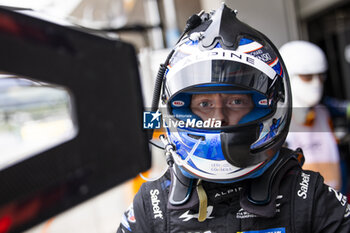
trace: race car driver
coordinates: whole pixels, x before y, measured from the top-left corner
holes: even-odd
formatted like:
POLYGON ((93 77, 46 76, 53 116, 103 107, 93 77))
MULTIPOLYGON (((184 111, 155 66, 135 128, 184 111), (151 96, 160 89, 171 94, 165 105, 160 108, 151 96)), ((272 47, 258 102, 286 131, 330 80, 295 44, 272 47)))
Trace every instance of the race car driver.
POLYGON ((157 110, 160 99, 160 108, 166 127, 166 134, 160 137, 165 145, 165 153, 169 166, 168 172, 156 181, 144 183, 134 198, 133 202, 124 214, 117 232, 170 232, 198 232, 205 233, 242 232, 250 233, 265 232, 283 233, 290 232, 350 232, 350 208, 344 195, 324 184, 323 179, 318 173, 302 170, 303 156, 301 150, 292 151, 282 146, 288 133, 292 109, 289 79, 282 60, 276 48, 266 36, 238 20, 235 12, 223 4, 219 9, 210 13, 202 13, 191 17, 181 38, 160 69, 156 83, 153 108, 157 110))

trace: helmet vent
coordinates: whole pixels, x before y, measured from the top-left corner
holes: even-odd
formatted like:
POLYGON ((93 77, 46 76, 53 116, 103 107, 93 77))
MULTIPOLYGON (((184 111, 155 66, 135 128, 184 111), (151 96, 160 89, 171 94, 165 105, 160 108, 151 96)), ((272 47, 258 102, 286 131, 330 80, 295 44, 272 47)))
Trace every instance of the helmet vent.
POLYGON ((199 139, 203 141, 205 140, 205 136, 202 136, 190 134, 188 133, 187 135, 192 138, 196 139, 197 141, 199 139))

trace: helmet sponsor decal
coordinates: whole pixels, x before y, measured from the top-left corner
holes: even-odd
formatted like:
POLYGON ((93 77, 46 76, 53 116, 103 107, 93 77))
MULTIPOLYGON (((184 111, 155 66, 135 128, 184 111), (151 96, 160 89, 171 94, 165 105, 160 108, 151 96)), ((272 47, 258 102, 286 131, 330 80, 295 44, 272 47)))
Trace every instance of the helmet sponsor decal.
POLYGON ((237 50, 237 51, 245 53, 251 53, 258 50, 261 51, 260 49, 263 47, 260 43, 250 40, 245 39, 241 39, 240 41, 240 45, 237 50), (241 43, 243 42, 244 44, 241 43), (245 41, 247 42, 244 42, 245 41))
POLYGON ((271 66, 273 66, 272 62, 273 63, 278 61, 277 57, 272 49, 268 46, 261 46, 260 48, 250 51, 246 52, 249 54, 270 65, 271 66))
POLYGON ((194 174, 198 176, 203 177, 205 176, 209 178, 223 179, 227 179, 234 176, 234 177, 238 177, 243 176, 254 170, 258 167, 263 164, 263 162, 259 163, 260 164, 250 166, 243 169, 234 166, 229 163, 225 160, 214 160, 206 159, 196 156, 192 156, 191 159, 195 167, 192 166, 187 163, 183 164, 180 165, 182 165, 188 170, 194 174), (205 173, 200 171, 210 171, 210 173, 205 173))
POLYGON ((259 57, 254 57, 253 55, 235 51, 230 50, 226 50, 218 48, 216 48, 209 51, 202 52, 198 52, 188 56, 179 61, 172 69, 172 71, 167 74, 167 79, 170 80, 174 74, 186 66, 196 63, 200 61, 211 60, 225 60, 242 63, 256 68, 266 74, 270 79, 274 79, 276 74, 275 70, 268 65, 268 61, 270 61, 272 57, 265 58, 265 57, 269 55, 264 55, 266 62, 259 57))
MULTIPOLYGON (((197 220, 199 215, 198 213, 194 214, 189 214, 190 210, 187 210, 186 212, 182 214, 179 218, 183 220, 182 221, 186 222, 192 219, 196 219, 197 220)), ((210 219, 214 218, 212 217, 214 216, 211 216, 213 210, 213 206, 208 206, 207 209, 207 217, 205 218, 210 219)))
MULTIPOLYGON (((268 104, 268 103, 267 99, 263 99, 259 101, 258 104, 260 105, 267 106, 268 104)), ((270 101, 271 101, 271 100, 270 99, 270 101)))
POLYGON ((185 105, 184 101, 178 100, 176 100, 172 102, 172 105, 176 107, 181 107, 185 105))

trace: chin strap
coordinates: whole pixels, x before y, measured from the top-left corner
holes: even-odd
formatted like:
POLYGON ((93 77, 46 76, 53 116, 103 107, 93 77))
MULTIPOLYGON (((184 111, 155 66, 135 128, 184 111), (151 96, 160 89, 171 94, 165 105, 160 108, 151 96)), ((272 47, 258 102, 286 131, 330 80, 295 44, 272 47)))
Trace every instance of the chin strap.
POLYGON ((208 201, 206 193, 202 185, 202 180, 199 179, 197 182, 197 184, 196 188, 199 200, 199 208, 198 217, 198 221, 201 222, 205 221, 207 217, 207 207, 208 201))

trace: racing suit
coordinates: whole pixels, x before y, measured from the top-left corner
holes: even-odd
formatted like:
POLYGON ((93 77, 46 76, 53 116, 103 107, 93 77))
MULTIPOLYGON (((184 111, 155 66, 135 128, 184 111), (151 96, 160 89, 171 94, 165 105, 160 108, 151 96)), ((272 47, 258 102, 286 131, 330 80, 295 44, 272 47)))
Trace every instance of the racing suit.
POLYGON ((156 181, 143 183, 133 202, 123 215, 120 226, 116 232, 120 233, 133 232, 152 233, 156 232, 169 233, 223 233, 227 232, 252 233, 287 233, 291 232, 300 233, 320 233, 336 232, 346 233, 350 232, 350 207, 345 196, 328 186, 324 184, 322 176, 315 172, 303 170, 298 166, 293 166, 281 176, 276 194, 268 203, 263 205, 247 204, 246 191, 249 180, 228 184, 203 182, 203 187, 207 195, 207 212, 206 221, 198 222, 199 200, 195 189, 193 189, 190 200, 179 206, 174 206, 169 203, 169 188, 171 184, 171 176, 169 172, 156 181))

